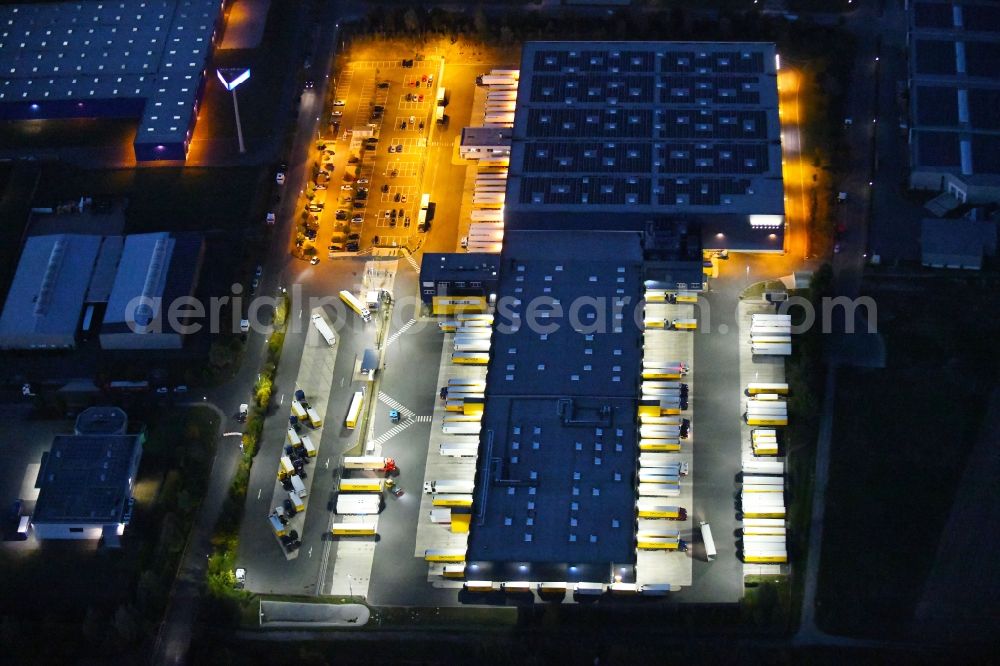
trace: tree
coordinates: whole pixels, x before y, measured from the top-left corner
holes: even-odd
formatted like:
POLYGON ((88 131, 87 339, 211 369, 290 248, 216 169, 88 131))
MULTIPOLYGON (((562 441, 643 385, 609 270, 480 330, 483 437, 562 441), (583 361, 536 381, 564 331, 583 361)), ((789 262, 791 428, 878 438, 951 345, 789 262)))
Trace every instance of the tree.
POLYGON ((478 6, 474 14, 473 20, 475 28, 480 37, 486 36, 489 26, 487 18, 482 6, 478 6))
POLYGON ((106 619, 103 614, 94 606, 87 607, 87 609, 81 629, 83 635, 86 640, 95 644, 100 644, 106 636, 106 619))
POLYGON ((115 613, 113 621, 113 625, 118 635, 123 642, 127 644, 131 644, 138 638, 140 627, 134 610, 129 604, 124 604, 119 607, 115 613))
POLYGON ((260 408, 266 410, 270 402, 273 387, 271 377, 262 376, 256 388, 255 395, 255 401, 260 408))
POLYGON ((419 20, 415 10, 412 7, 406 11, 403 17, 404 25, 408 33, 415 33, 419 28, 419 20))

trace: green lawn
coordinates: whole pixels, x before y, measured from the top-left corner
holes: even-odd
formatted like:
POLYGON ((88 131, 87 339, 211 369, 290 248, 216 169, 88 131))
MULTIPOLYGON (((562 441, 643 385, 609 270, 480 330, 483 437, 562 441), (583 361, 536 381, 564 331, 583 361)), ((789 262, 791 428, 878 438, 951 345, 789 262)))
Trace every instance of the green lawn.
POLYGON ((263 205, 257 199, 266 188, 260 187, 266 174, 258 167, 123 169, 89 171, 63 165, 51 165, 45 171, 40 189, 48 200, 59 201, 85 195, 113 197, 127 199, 126 218, 126 233, 138 233, 154 231, 187 231, 242 230, 252 223, 259 226, 259 220, 250 220, 255 205, 263 205))
POLYGON ((4 593, 0 598, 0 642, 4 643, 5 656, 16 660, 10 663, 55 664, 70 663, 99 655, 106 659, 130 650, 149 637, 158 624, 195 509, 200 504, 213 452, 218 419, 212 411, 200 408, 163 410, 151 416, 136 486, 136 510, 120 550, 98 550, 96 542, 46 541, 36 549, 17 553, 0 548, 0 567, 4 572, 4 593))
POLYGON ((875 291, 881 330, 887 338, 888 368, 875 371, 843 369, 838 376, 837 401, 818 595, 820 625, 831 632, 873 636, 897 636, 905 633, 936 553, 942 529, 952 505, 954 492, 982 419, 989 387, 995 384, 998 372, 995 342, 1000 336, 1000 319, 982 315, 981 303, 998 302, 998 287, 942 279, 920 283, 907 291, 875 291))

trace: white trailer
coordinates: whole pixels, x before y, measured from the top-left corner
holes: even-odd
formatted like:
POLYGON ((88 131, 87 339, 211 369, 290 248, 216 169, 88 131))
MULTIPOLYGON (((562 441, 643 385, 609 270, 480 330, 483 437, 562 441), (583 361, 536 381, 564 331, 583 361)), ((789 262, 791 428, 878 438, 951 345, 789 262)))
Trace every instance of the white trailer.
POLYGON ((424 493, 465 494, 472 493, 474 488, 474 481, 468 480, 433 480, 424 483, 424 493))
POLYGON ((679 485, 664 484, 658 483, 640 482, 638 485, 638 495, 641 497, 668 497, 679 496, 681 492, 679 485))
POLYGON ((306 497, 308 493, 307 492, 305 485, 302 480, 298 475, 291 475, 290 479, 293 490, 299 497, 306 497))
POLYGON ((444 456, 453 457, 476 457, 478 454, 478 440, 475 444, 444 442, 439 445, 439 453, 444 456))
POLYGON ((748 458, 744 458, 742 462, 742 471, 745 475, 747 473, 762 474, 784 474, 784 463, 775 461, 764 461, 748 458))
POLYGON ((456 341, 454 345, 455 352, 489 352, 491 347, 490 339, 474 339, 462 341, 456 341))
POLYGON ((374 515, 380 512, 382 499, 380 494, 343 493, 338 495, 335 508, 336 513, 342 515, 374 515))
POLYGON ((481 430, 481 422, 460 422, 458 423, 445 423, 442 427, 442 433, 450 435, 478 435, 481 430))
POLYGON ((316 313, 311 316, 311 320, 314 325, 328 345, 332 347, 336 343, 336 339, 334 333, 321 314, 316 313))

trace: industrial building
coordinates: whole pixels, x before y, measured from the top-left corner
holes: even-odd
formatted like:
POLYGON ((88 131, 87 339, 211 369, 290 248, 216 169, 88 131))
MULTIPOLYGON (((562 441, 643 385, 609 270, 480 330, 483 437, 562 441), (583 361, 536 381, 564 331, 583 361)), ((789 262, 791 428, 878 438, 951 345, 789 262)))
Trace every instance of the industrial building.
POLYGON ((48 453, 44 458, 38 479, 39 493, 31 522, 38 539, 102 539, 106 547, 117 547, 130 517, 132 507, 131 494, 141 458, 144 434, 128 434, 128 423, 126 413, 115 407, 93 407, 82 412, 78 417, 74 434, 56 436, 48 453))
POLYGON ((909 17, 909 116, 910 184, 911 188, 943 192, 952 203, 944 209, 964 204, 1000 202, 1000 116, 996 111, 1000 95, 1000 7, 996 3, 979 0, 911 0, 909 17))
POLYGON ((151 0, 110 2, 103 0, 0 5, 0 120, 40 120, 74 118, 135 118, 140 121, 133 147, 137 161, 185 160, 206 80, 206 70, 222 26, 224 0, 151 0))
POLYGON ((920 242, 921 246, 921 264, 927 267, 978 270, 982 268, 985 257, 995 257, 997 246, 997 220, 989 219, 968 218, 948 219, 929 218, 922 221, 920 242))
POLYGON ((100 331, 101 347, 105 349, 181 349, 186 334, 172 325, 168 317, 172 305, 180 299, 193 296, 198 280, 204 253, 204 239, 198 234, 151 233, 127 236, 100 331))
POLYGON ((75 347, 77 333, 90 278, 94 271, 102 244, 102 237, 97 235, 62 234, 30 237, 26 241, 0 319, 0 349, 63 349, 75 347))
POLYGON ((462 159, 478 159, 494 157, 509 157, 510 153, 512 131, 508 128, 488 127, 466 127, 462 129, 459 151, 462 159))
POLYGON ((632 312, 630 297, 641 293, 643 253, 637 232, 591 231, 568 234, 556 231, 519 231, 505 239, 493 346, 489 367, 467 561, 474 577, 492 580, 607 580, 610 566, 626 566, 626 577, 634 561, 636 434, 635 422, 642 334, 632 312), (570 304, 582 297, 605 305, 570 312, 570 304), (550 248, 557 246, 562 250, 555 256, 550 248))
POLYGON ((495 296, 499 279, 500 255, 488 253, 425 253, 422 258, 420 270, 421 294, 422 302, 428 306, 432 305, 435 297, 473 297, 489 300, 491 295, 495 296))
POLYGON ((591 42, 530 42, 523 48, 504 214, 506 229, 608 229, 646 231, 652 225, 666 222, 685 225, 702 250, 782 252, 785 221, 777 85, 777 58, 774 43, 591 42))
POLYGON ((193 294, 198 281, 204 250, 203 238, 198 234, 152 233, 124 237, 76 234, 33 236, 27 238, 0 319, 0 349, 74 349, 81 338, 99 330, 101 346, 106 349, 173 349, 182 347, 184 335, 164 325, 167 306, 176 299, 193 294), (154 310, 147 314, 148 305, 154 310))

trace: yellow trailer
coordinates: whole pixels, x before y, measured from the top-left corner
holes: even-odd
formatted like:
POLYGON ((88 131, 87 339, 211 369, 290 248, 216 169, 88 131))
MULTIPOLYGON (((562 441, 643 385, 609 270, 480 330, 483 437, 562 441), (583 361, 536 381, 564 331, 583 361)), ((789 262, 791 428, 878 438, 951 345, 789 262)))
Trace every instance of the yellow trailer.
POLYGON ((644 318, 643 322, 643 326, 645 330, 661 330, 665 329, 666 325, 666 320, 659 318, 644 318))
POLYGON ((305 421, 308 417, 307 413, 305 409, 298 400, 293 400, 291 404, 291 413, 300 421, 305 421))
POLYGON ((464 400, 448 400, 446 403, 446 412, 464 412, 464 400))
POLYGON ((331 529, 331 534, 335 536, 373 536, 377 534, 377 520, 371 523, 361 522, 351 522, 335 523, 331 529))
POLYGON ((683 374, 681 370, 677 368, 643 368, 641 375, 642 380, 680 380, 683 374))
POLYGON ((473 496, 470 494, 434 494, 432 500, 432 505, 436 507, 471 507, 473 503, 473 496))
POLYGON ((466 548, 454 548, 450 549, 429 549, 425 550, 424 560, 430 562, 465 562, 466 554, 466 548))
POLYGON ((787 552, 767 552, 769 553, 753 554, 744 554, 744 562, 749 563, 787 563, 787 552))
POLYGON ((446 320, 438 323, 439 329, 443 332, 456 332, 459 326, 459 322, 452 320, 446 320))
POLYGON ((774 394, 785 395, 789 395, 789 385, 786 383, 748 383, 746 390, 746 394, 750 396, 769 393, 774 394))
POLYGON ((289 456, 281 456, 279 462, 278 474, 277 475, 280 480, 284 480, 295 472, 294 466, 289 456))
POLYGON ((489 361, 489 352, 456 352, 452 354, 452 362, 461 365, 487 365, 489 361))
POLYGON ((637 548, 640 550, 680 550, 680 541, 678 537, 644 536, 640 536, 637 540, 637 548))
POLYGON ((681 319, 675 319, 671 321, 671 328, 674 330, 679 330, 692 331, 697 330, 697 320, 690 318, 685 318, 681 319))
POLYGON ((338 487, 340 492, 364 492, 368 493, 375 492, 382 492, 384 488, 384 480, 376 478, 351 478, 349 479, 341 479, 338 487))
POLYGON ((463 402, 463 413, 466 415, 476 415, 481 418, 484 411, 485 402, 484 398, 465 398, 463 402))
POLYGON ((444 578, 459 579, 464 578, 466 565, 464 564, 450 564, 443 566, 442 575, 444 578))
POLYGON ((680 440, 677 438, 641 438, 639 444, 639 449, 643 452, 676 452, 681 450, 680 440))
POLYGON ((746 418, 746 423, 749 425, 774 426, 787 426, 788 422, 787 415, 783 416, 779 414, 762 414, 758 413, 752 415, 748 414, 746 418))
POLYGON ((640 518, 685 520, 687 516, 686 510, 682 507, 667 505, 660 503, 657 498, 645 497, 640 497, 637 502, 638 515, 640 518))

